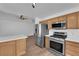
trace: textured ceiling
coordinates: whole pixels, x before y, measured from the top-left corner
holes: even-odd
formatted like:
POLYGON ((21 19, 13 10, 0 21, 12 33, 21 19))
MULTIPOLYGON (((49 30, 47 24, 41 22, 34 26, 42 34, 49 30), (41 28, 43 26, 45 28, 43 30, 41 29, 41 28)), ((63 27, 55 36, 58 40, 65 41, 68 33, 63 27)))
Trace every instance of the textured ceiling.
POLYGON ((29 17, 37 17, 41 18, 52 15, 58 13, 59 13, 66 10, 76 7, 79 7, 79 4, 75 3, 38 3, 36 4, 36 8, 32 8, 32 3, 0 3, 0 10, 2 11, 16 15, 21 15, 22 14, 29 17))

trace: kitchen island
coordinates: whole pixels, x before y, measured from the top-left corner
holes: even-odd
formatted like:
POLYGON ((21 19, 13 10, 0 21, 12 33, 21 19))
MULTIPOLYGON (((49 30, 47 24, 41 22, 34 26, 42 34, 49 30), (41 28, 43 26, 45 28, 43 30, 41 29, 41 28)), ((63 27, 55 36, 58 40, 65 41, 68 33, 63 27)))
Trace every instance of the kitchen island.
POLYGON ((14 35, 14 36, 0 37, 0 56, 18 56, 22 55, 26 53, 26 42, 28 37, 25 35, 14 35))

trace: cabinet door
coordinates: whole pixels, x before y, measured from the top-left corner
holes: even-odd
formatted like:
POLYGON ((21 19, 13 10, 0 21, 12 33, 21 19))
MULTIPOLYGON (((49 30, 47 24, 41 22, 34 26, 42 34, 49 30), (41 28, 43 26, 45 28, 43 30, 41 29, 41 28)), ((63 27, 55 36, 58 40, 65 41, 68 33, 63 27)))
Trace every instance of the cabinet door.
POLYGON ((54 18, 50 20, 51 24, 58 22, 58 17, 56 18, 54 18))
POLYGON ((67 15, 67 29, 76 29, 77 27, 77 13, 74 13, 67 15))
POLYGON ((26 53, 26 39, 20 39, 16 41, 16 54, 18 55, 22 55, 26 53))
POLYGON ((79 56, 79 43, 78 42, 66 41, 66 46, 65 55, 75 56, 79 56))
POLYGON ((58 22, 61 22, 66 21, 66 16, 61 16, 58 18, 58 22))
POLYGON ((78 18, 77 27, 79 30, 79 11, 78 14, 78 18))
POLYGON ((48 22, 48 28, 49 30, 52 29, 52 24, 49 20, 48 22))
POLYGON ((0 43, 0 56, 14 56, 15 54, 15 41, 10 41, 8 42, 0 43))
POLYGON ((45 37, 45 47, 48 48, 49 48, 49 41, 48 37, 45 37))
POLYGON ((48 24, 48 20, 43 20, 45 21, 40 21, 41 24, 48 24))

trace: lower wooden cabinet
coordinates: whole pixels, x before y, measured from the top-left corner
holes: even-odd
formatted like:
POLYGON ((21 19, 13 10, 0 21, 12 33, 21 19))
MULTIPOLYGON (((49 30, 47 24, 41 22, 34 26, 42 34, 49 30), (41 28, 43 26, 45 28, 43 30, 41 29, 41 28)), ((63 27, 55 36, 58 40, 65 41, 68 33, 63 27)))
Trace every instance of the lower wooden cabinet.
POLYGON ((79 43, 70 41, 66 41, 66 44, 65 55, 75 56, 79 56, 79 43))
POLYGON ((16 40, 5 42, 0 43, 0 56, 17 56, 15 55, 19 56, 22 55, 26 53, 26 39, 19 39, 17 40, 16 40))
POLYGON ((17 40, 16 43, 16 54, 18 55, 22 55, 26 53, 26 39, 19 39, 21 40, 17 40))
POLYGON ((15 56, 15 41, 12 41, 8 42, 0 43, 0 56, 15 56))
POLYGON ((49 48, 49 40, 47 36, 45 36, 45 48, 49 48))

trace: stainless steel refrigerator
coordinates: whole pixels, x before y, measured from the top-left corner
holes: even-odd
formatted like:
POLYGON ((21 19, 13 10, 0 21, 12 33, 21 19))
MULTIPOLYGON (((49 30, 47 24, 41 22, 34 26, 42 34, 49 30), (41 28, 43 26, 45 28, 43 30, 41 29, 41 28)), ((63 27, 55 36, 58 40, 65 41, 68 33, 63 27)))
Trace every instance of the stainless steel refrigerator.
POLYGON ((48 25, 46 24, 36 24, 35 27, 35 37, 36 45, 42 48, 44 47, 45 43, 45 35, 48 35, 49 31, 48 30, 48 25))

